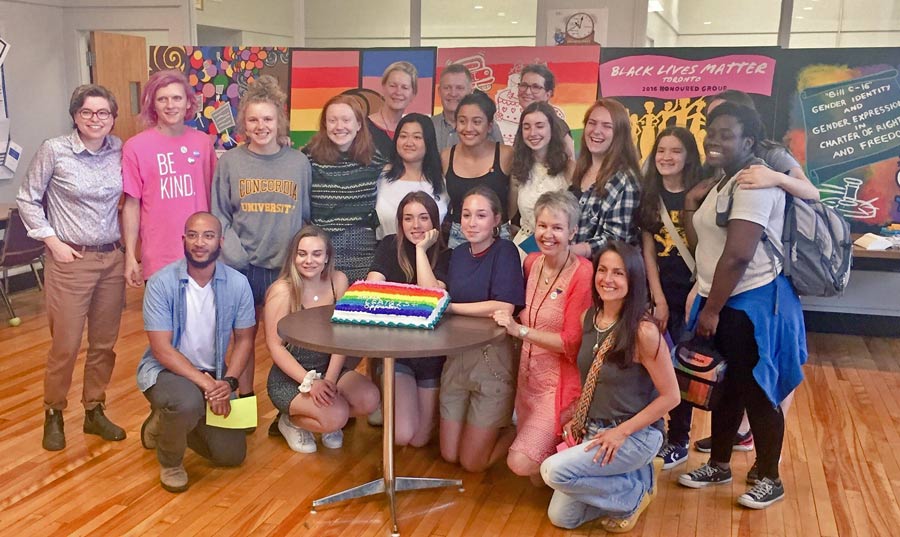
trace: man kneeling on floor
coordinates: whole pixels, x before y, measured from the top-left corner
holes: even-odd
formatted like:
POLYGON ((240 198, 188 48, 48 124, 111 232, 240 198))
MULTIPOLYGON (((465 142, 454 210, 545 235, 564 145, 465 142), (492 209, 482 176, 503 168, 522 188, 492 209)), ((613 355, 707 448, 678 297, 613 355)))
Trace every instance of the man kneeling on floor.
POLYGON ((151 404, 151 413, 142 426, 141 441, 144 448, 157 450, 162 488, 171 492, 182 492, 188 488, 188 476, 182 464, 187 446, 216 465, 236 466, 242 463, 246 454, 246 431, 208 426, 205 419, 207 401, 213 414, 227 416, 230 411, 230 401, 253 345, 254 305, 250 286, 244 275, 217 261, 222 243, 221 227, 218 219, 207 212, 197 212, 187 219, 183 237, 185 259, 174 262, 154 274, 147 283, 143 305, 144 324, 150 344, 138 366, 137 384, 151 404), (224 360, 232 332, 234 343, 229 363, 224 360))

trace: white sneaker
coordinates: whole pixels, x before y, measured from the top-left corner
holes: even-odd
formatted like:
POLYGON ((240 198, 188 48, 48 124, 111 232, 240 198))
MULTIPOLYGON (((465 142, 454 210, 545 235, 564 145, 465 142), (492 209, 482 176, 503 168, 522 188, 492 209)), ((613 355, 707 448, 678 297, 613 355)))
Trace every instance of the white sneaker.
POLYGON ((291 449, 300 453, 312 453, 317 451, 317 447, 314 436, 311 432, 296 426, 291 422, 287 414, 283 414, 278 422, 278 428, 284 437, 291 449))
POLYGON ((367 416, 367 421, 370 426, 383 426, 383 418, 381 406, 374 411, 367 416))
POLYGON ((321 436, 322 444, 326 447, 330 449, 337 449, 342 447, 343 443, 343 433, 341 429, 331 432, 323 433, 321 436))

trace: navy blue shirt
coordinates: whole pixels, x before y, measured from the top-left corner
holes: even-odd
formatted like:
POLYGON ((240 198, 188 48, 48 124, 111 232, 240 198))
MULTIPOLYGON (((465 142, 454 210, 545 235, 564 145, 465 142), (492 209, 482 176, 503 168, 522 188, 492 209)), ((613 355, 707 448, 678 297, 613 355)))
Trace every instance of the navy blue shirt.
POLYGON ((525 305, 525 284, 518 249, 510 240, 498 239, 481 255, 476 257, 471 254, 468 243, 463 243, 453 250, 450 261, 447 284, 452 303, 470 303, 495 300, 513 304, 518 312, 525 305))

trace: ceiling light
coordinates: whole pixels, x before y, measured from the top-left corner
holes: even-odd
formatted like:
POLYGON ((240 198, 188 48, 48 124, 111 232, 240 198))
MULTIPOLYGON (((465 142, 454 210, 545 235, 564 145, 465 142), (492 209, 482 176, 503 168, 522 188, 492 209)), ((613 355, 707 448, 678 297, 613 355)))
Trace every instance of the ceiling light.
POLYGON ((703 24, 706 25, 710 25, 713 23, 710 21, 704 21, 703 24))
POLYGON ((483 6, 479 5, 475 5, 474 8, 475 10, 479 10, 483 9, 483 6))
POLYGON ((511 24, 517 24, 520 22, 518 21, 515 20, 511 21, 511 24))
POLYGON ((660 0, 649 0, 648 5, 648 12, 663 12, 664 10, 660 0))
POLYGON ((796 16, 795 18, 799 20, 803 20, 805 18, 802 16, 796 16))
POLYGON ((498 11, 497 16, 502 17, 506 16, 506 13, 504 12, 499 12, 498 11))
POLYGON ((809 11, 813 10, 813 7, 809 6, 807 6, 802 8, 804 9, 802 10, 809 11))

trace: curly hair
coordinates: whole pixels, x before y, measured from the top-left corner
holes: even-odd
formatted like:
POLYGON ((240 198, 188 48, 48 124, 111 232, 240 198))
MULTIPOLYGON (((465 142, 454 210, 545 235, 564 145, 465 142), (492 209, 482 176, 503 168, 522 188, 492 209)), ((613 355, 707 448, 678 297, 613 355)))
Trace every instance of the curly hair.
POLYGON ((288 120, 286 112, 286 94, 279 86, 278 80, 270 75, 263 75, 252 82, 241 97, 238 109, 236 124, 237 133, 245 134, 246 111, 250 104, 267 103, 275 107, 277 115, 277 137, 280 139, 288 135, 288 120))

